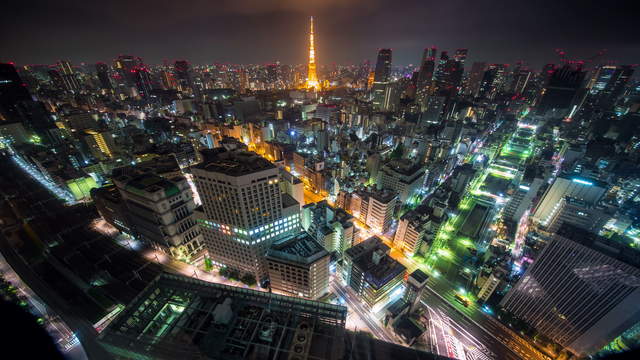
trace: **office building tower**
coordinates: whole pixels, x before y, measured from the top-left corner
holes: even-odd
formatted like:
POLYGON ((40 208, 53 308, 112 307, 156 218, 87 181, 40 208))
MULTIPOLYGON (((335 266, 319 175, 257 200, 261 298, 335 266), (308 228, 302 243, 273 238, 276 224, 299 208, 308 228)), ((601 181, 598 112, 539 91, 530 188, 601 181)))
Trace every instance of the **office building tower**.
POLYGON ((274 291, 290 296, 295 296, 315 300, 328 293, 329 289, 329 274, 330 254, 305 231, 297 234, 288 236, 273 243, 266 253, 270 286, 274 291))
POLYGON ((21 118, 18 104, 25 101, 31 101, 32 99, 26 86, 23 82, 12 63, 0 63, 0 120, 5 121, 21 121, 21 118))
POLYGON ((203 250, 202 238, 194 217, 195 202, 189 184, 184 176, 178 176, 168 179, 146 171, 141 171, 137 173, 115 176, 113 181, 126 205, 127 212, 125 219, 132 235, 146 242, 155 248, 178 259, 190 261, 203 250))
POLYGON ((523 320, 543 334, 580 357, 589 355, 597 351, 624 331, 640 321, 640 264, 637 250, 616 239, 607 239, 569 225, 564 225, 549 241, 533 263, 518 282, 499 304, 515 316, 523 320))
POLYGON ((378 53, 374 76, 374 81, 372 87, 372 103, 375 110, 384 110, 389 107, 392 96, 393 88, 390 83, 391 75, 392 49, 381 49, 378 53))
POLYGON ((486 280, 481 285, 477 295, 478 299, 485 302, 499 289, 505 284, 505 281, 509 275, 507 271, 500 267, 496 267, 490 274, 486 280))
POLYGON ((464 72, 464 67, 468 52, 468 49, 457 49, 452 60, 451 58, 448 63, 449 71, 447 82, 448 86, 452 89, 448 92, 452 95, 456 95, 462 84, 462 80, 464 72))
POLYGON ((114 67, 117 74, 117 79, 118 85, 129 88, 135 86, 136 81, 133 70, 138 66, 142 65, 142 60, 133 56, 129 55, 119 55, 114 61, 114 67))
POLYGON ((397 195, 394 191, 358 191, 353 193, 350 200, 349 208, 354 217, 364 223, 377 233, 385 233, 389 229, 398 199, 397 195))
POLYGON ((408 312, 410 313, 417 309, 420 305, 420 301, 424 292, 429 276, 420 270, 418 269, 409 274, 406 283, 405 292, 403 296, 403 300, 410 306, 408 312))
POLYGON ((596 233, 602 228, 611 217, 606 214, 604 208, 593 203, 589 202, 569 196, 566 196, 560 199, 557 209, 554 206, 554 212, 546 228, 546 230, 552 233, 556 232, 563 224, 569 224, 582 229, 596 233))
MULTIPOLYGON (((348 357, 350 352, 345 328, 347 307, 208 282, 184 276, 162 273, 146 287, 100 335, 98 340, 105 349, 118 358, 129 359, 187 360, 208 359, 311 359, 341 360, 348 357)), ((364 351, 359 348, 353 351, 364 351)))
POLYGON ((299 221, 300 205, 290 196, 281 192, 279 185, 280 177, 279 169, 269 161, 252 152, 241 150, 227 150, 223 148, 201 150, 203 161, 192 168, 196 184, 203 206, 199 221, 201 225, 205 244, 211 258, 217 265, 224 266, 253 275, 259 280, 267 276, 267 270, 263 255, 274 241, 282 237, 300 232, 299 221))
POLYGON ((478 94, 487 66, 486 62, 473 62, 468 78, 464 93, 466 95, 475 97, 479 95, 478 94))
POLYGON ((529 84, 530 81, 532 80, 533 74, 529 69, 518 66, 514 71, 512 81, 509 89, 510 93, 517 95, 521 95, 525 93, 525 90, 529 84))
POLYGON ((392 49, 380 49, 378 53, 377 58, 375 69, 374 78, 374 83, 388 83, 391 79, 392 49))
POLYGON ((435 47, 425 49, 423 54, 416 84, 416 99, 422 110, 426 106, 425 102, 430 93, 435 66, 435 59, 437 51, 435 47))
POLYGON ((68 61, 60 61, 57 65, 63 82, 64 90, 71 92, 78 92, 81 86, 76 74, 70 62, 68 61))
POLYGON ((328 251, 341 256, 347 248, 350 248, 355 242, 357 231, 353 223, 353 216, 349 215, 344 209, 330 206, 325 200, 320 202, 308 204, 303 206, 301 214, 301 221, 303 229, 307 232, 328 251))
POLYGON ((437 232, 446 220, 446 216, 442 208, 434 207, 421 206, 416 209, 409 211, 400 217, 397 230, 393 240, 394 246, 402 251, 408 256, 412 256, 419 252, 423 244, 430 245, 437 232))
POLYGON ((390 299, 390 296, 396 288, 402 284, 406 273, 406 268, 401 264, 389 256, 389 252, 390 248, 379 238, 374 236, 346 250, 343 262, 342 274, 345 281, 361 299, 365 306, 375 312, 390 299))
POLYGON ((95 66, 97 75, 100 85, 101 89, 108 89, 108 90, 113 88, 111 81, 111 78, 109 74, 109 66, 104 63, 97 63, 95 66))
POLYGON ((554 182, 546 191, 538 203, 533 213, 533 221, 544 228, 548 227, 556 216, 561 207, 562 200, 568 197, 582 201, 586 204, 595 205, 604 195, 608 188, 606 184, 595 180, 578 177, 568 177, 562 176, 556 178, 554 182))
POLYGON ((148 68, 143 65, 136 67, 132 70, 135 81, 135 86, 139 97, 144 98, 148 98, 152 89, 152 82, 150 74, 148 68))
POLYGON ((193 87, 192 82, 189 63, 185 60, 179 60, 174 62, 174 73, 177 84, 177 90, 188 93, 193 91, 193 87))
POLYGON ((604 108, 609 109, 613 107, 618 99, 622 94, 630 79, 633 74, 634 70, 631 65, 624 65, 615 67, 607 66, 602 67, 598 74, 598 78, 592 90, 594 89, 598 90, 599 104, 604 108))
POLYGON ((555 69, 551 73, 547 82, 544 87, 543 93, 537 108, 537 113, 543 115, 549 112, 559 112, 559 115, 563 116, 569 113, 571 108, 576 102, 576 96, 583 83, 586 73, 581 67, 574 67, 568 64, 561 68, 555 69))
POLYGON ((491 64, 484 73, 478 90, 477 97, 484 98, 492 100, 504 89, 506 78, 506 71, 507 65, 503 64, 491 64))
POLYGON ((422 188, 424 184, 426 175, 426 165, 407 159, 397 159, 389 161, 378 170, 377 189, 391 190, 398 193, 400 203, 406 203, 410 198, 418 193, 422 188))
POLYGON ((529 182, 523 182, 513 193, 504 209, 505 218, 517 223, 527 211, 531 209, 534 200, 537 196, 539 190, 545 181, 540 178, 536 178, 529 182))
POLYGON ((446 82, 448 73, 447 67, 447 63, 449 60, 449 56, 447 51, 441 51, 440 57, 434 74, 434 80, 438 83, 442 83, 446 82))

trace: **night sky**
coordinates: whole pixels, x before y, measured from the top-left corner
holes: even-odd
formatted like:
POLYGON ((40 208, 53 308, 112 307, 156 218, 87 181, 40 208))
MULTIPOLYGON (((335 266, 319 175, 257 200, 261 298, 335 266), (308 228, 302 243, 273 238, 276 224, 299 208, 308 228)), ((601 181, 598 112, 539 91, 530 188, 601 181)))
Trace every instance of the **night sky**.
POLYGON ((630 1, 579 1, 567 0, 493 1, 471 0, 414 1, 394 0, 201 0, 194 1, 110 0, 52 0, 4 0, 1 9, 0 61, 13 61, 19 64, 52 63, 60 59, 68 59, 75 63, 84 62, 109 61, 119 54, 140 55, 146 63, 156 64, 166 60, 185 59, 197 64, 220 62, 239 63, 302 63, 306 61, 308 15, 315 15, 316 22, 318 63, 349 64, 374 59, 378 48, 389 47, 394 50, 394 65, 418 64, 423 47, 434 45, 441 49, 469 48, 469 62, 480 61, 512 63, 522 58, 535 67, 547 62, 558 62, 553 49, 563 47, 573 58, 587 58, 603 48, 609 49, 606 58, 621 63, 640 63, 640 29, 630 1))

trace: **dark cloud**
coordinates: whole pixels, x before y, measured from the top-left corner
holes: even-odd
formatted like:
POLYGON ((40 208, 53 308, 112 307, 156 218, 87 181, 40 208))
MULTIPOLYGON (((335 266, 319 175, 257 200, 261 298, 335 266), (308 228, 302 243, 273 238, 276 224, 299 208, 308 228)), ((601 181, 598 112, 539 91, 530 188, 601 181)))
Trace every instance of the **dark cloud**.
POLYGON ((469 48, 470 60, 484 60, 492 62, 512 62, 523 59, 535 65, 555 60, 553 48, 563 48, 574 58, 589 57, 600 49, 608 48, 608 58, 623 63, 634 63, 640 60, 640 44, 631 1, 585 1, 563 0, 511 1, 425 0, 419 1, 389 0, 235 0, 155 1, 149 0, 119 1, 92 1, 62 0, 58 1, 12 1, 4 4, 1 13, 0 60, 22 63, 50 63, 62 58, 78 62, 106 61, 121 53, 137 54, 150 63, 158 63, 165 59, 186 58, 195 63, 229 62, 240 63, 263 63, 278 60, 284 63, 305 62, 308 15, 316 15, 319 63, 351 63, 374 58, 378 47, 394 48, 394 64, 417 63, 423 47, 435 45, 442 49, 469 48))

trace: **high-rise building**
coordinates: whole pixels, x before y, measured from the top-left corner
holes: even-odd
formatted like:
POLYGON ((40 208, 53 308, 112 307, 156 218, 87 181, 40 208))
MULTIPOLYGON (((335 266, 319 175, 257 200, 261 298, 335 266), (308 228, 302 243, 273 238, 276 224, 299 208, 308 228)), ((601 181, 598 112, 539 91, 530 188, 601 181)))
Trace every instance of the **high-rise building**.
POLYGON ((426 48, 424 51, 418 75, 416 86, 416 98, 419 105, 423 108, 425 107, 426 98, 429 94, 432 83, 433 76, 435 68, 435 59, 437 51, 436 47, 426 48))
POLYGON ((374 83, 386 83, 390 81, 391 74, 392 54, 392 49, 380 49, 378 53, 377 58, 375 69, 374 78, 374 83))
POLYGON ((148 98, 152 89, 152 82, 150 74, 148 69, 145 65, 135 67, 133 70, 132 70, 138 95, 142 98, 148 98))
POLYGON ((126 87, 131 87, 135 86, 136 79, 133 75, 133 70, 142 63, 142 59, 129 55, 119 55, 114 61, 114 67, 117 74, 118 85, 126 87))
POLYGON ((590 88, 590 94, 597 96, 599 104, 607 109, 611 108, 622 94, 629 80, 633 74, 634 70, 631 65, 623 65, 621 66, 603 66, 598 69, 593 79, 590 88))
POLYGON ((296 296, 314 300, 319 298, 328 293, 329 289, 329 274, 330 254, 305 231, 297 234, 288 236, 273 243, 266 253, 270 286, 275 291, 290 296, 296 296))
POLYGON ((193 91, 191 76, 190 67, 189 63, 185 60, 177 60, 174 64, 174 73, 177 84, 178 90, 184 92, 189 93, 193 91))
POLYGON ((385 110, 389 105, 392 97, 393 85, 390 83, 391 77, 392 49, 381 49, 378 53, 374 76, 374 81, 372 87, 372 100, 373 108, 377 110, 385 110))
POLYGON ((562 116, 568 114, 572 105, 575 105, 577 92, 583 85, 583 81, 585 77, 586 73, 581 67, 574 67, 569 64, 567 64, 561 68, 554 69, 550 75, 548 80, 544 87, 540 101, 537 107, 537 113, 543 115, 550 111, 558 111, 562 116))
POLYGON ((425 207, 421 206, 414 210, 412 210, 400 217, 397 230, 394 236, 393 242, 395 247, 402 250, 407 256, 412 256, 418 252, 424 244, 430 245, 436 234, 447 218, 443 209, 436 207, 425 207))
POLYGON ((477 96, 481 98, 493 99, 504 89, 506 78, 506 71, 507 65, 503 64, 491 64, 483 74, 478 91, 477 96))
POLYGON ((120 193, 126 205, 127 211, 126 218, 128 222, 127 226, 133 235, 148 243, 157 249, 167 253, 176 258, 181 259, 192 260, 203 248, 201 235, 194 217, 195 204, 189 184, 184 176, 176 176, 170 179, 159 176, 150 172, 141 171, 137 174, 121 175, 114 177, 113 181, 120 193))
POLYGON ((407 279, 405 291, 403 299, 409 306, 409 313, 413 312, 419 304, 423 294, 426 287, 427 282, 429 278, 428 275, 423 272, 419 269, 418 269, 409 274, 407 279))
POLYGON ((60 72, 64 86, 64 90, 71 92, 78 92, 80 89, 80 83, 72 66, 69 61, 58 61, 58 68, 60 72))
POLYGON ((599 181, 577 177, 569 177, 561 176, 556 178, 554 182, 546 191, 533 212, 533 221, 537 223, 544 228, 549 226, 561 208, 562 200, 568 197, 584 202, 590 205, 595 205, 602 197, 607 190, 607 185, 599 181))
POLYGON ((515 316, 530 324, 538 331, 579 356, 586 356, 597 351, 624 331, 640 321, 640 265, 638 251, 617 239, 604 238, 572 226, 565 225, 549 241, 523 276, 501 301, 500 305, 515 316))
POLYGON ((390 248, 379 238, 374 236, 346 250, 343 263, 342 274, 345 281, 360 298, 369 309, 376 310, 376 305, 383 304, 388 300, 396 288, 402 284, 407 269, 389 255, 390 248))
POLYGON ((397 192, 384 190, 386 191, 358 191, 353 193, 350 200, 349 208, 354 217, 364 223, 378 233, 385 233, 390 227, 395 209, 398 199, 397 192))
POLYGON ((254 153, 241 150, 228 150, 224 148, 202 149, 203 162, 192 168, 196 184, 203 206, 200 222, 206 247, 212 260, 219 266, 226 266, 246 273, 253 274, 260 280, 268 275, 264 255, 266 251, 275 240, 300 231, 299 216, 301 205, 290 196, 281 192, 279 185, 280 177, 279 169, 266 159, 254 153))
POLYGON ((340 255, 348 248, 353 246, 356 238, 357 230, 353 223, 353 216, 350 215, 343 209, 330 206, 325 200, 320 202, 308 204, 303 206, 301 214, 301 221, 303 229, 307 232, 328 251, 340 255))
POLYGON ((486 62, 474 62, 471 68, 465 89, 465 95, 474 96, 472 97, 478 96, 478 94, 487 66, 486 62))
POLYGON ((98 79, 100 83, 100 87, 103 89, 112 89, 112 85, 111 80, 109 73, 109 68, 107 64, 103 63, 97 63, 95 66, 98 79))
POLYGON ((316 69, 315 45, 314 38, 314 28, 313 17, 310 17, 310 22, 309 45, 309 57, 307 77, 305 84, 305 88, 310 89, 318 90, 322 87, 318 79, 316 69))
POLYGON ((420 190, 421 190, 424 184, 426 175, 427 166, 407 159, 396 159, 390 161, 380 168, 378 172, 377 188, 394 191, 398 194, 400 203, 405 203, 420 190))
POLYGON ((553 216, 546 227, 547 231, 554 233, 564 224, 569 224, 582 229, 597 233, 611 217, 606 214, 603 207, 590 202, 567 196, 560 199, 559 203, 554 208, 553 216))

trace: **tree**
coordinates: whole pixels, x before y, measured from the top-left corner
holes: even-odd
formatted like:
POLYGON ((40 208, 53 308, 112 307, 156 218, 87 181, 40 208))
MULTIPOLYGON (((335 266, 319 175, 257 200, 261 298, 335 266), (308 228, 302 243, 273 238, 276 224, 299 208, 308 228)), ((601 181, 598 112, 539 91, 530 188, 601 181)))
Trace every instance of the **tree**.
POLYGON ((242 275, 241 282, 249 286, 253 286, 257 283, 256 278, 253 274, 250 274, 248 273, 243 276, 242 275))

